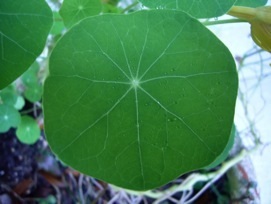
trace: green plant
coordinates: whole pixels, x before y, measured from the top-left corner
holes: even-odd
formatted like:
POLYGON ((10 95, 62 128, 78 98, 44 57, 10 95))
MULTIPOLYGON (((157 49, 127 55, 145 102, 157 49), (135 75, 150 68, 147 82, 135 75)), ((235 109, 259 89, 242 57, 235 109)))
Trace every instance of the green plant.
MULTIPOLYGON (((82 172, 124 188, 139 190, 147 190, 164 184, 184 173, 198 169, 212 167, 222 162, 227 155, 234 138, 231 134, 238 81, 234 60, 225 45, 204 26, 232 21, 200 21, 196 18, 213 18, 233 10, 232 15, 239 17, 251 23, 258 26, 270 28, 270 20, 264 22, 256 15, 248 19, 238 15, 241 7, 231 7, 237 5, 256 7, 265 5, 267 1, 244 1, 238 0, 197 2, 188 0, 150 1, 140 0, 142 4, 154 9, 121 14, 132 8, 135 4, 122 10, 116 6, 116 2, 106 1, 102 3, 98 0, 65 0, 59 14, 54 12, 55 20, 51 33, 56 37, 63 31, 64 26, 58 21, 62 18, 68 30, 55 45, 49 59, 49 75, 44 83, 43 104, 46 136, 51 148, 61 160, 82 172), (110 12, 117 12, 114 14, 105 14, 110 12)), ((33 102, 39 101, 43 90, 40 85, 47 72, 40 77, 35 64, 26 72, 25 71, 34 61, 41 52, 52 25, 52 13, 44 1, 28 1, 23 4, 18 0, 14 0, 12 4, 6 1, 0 2, 1 70, 0 89, 4 88, 24 72, 21 80, 25 87, 23 91, 18 93, 16 84, 1 91, 0 116, 0 131, 5 132, 11 127, 20 127, 20 114, 16 105, 21 95, 33 102)), ((257 32, 256 43, 265 49, 270 49, 266 45, 270 38, 270 29, 257 32)), ((32 122, 24 117, 21 126, 25 127, 32 122)), ((262 11, 255 9, 256 14, 262 11)))

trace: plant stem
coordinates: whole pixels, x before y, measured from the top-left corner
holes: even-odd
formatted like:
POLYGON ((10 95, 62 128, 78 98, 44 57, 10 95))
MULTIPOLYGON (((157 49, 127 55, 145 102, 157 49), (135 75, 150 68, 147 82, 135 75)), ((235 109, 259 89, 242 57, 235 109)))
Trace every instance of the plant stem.
POLYGON ((217 25, 224 24, 235 23, 239 23, 248 22, 248 21, 241 19, 225 19, 227 20, 223 20, 207 21, 201 23, 206 26, 217 25))
POLYGON ((131 4, 125 8, 123 9, 121 13, 125 13, 125 12, 130 10, 132 8, 139 4, 138 0, 137 2, 136 0, 135 2, 131 4))

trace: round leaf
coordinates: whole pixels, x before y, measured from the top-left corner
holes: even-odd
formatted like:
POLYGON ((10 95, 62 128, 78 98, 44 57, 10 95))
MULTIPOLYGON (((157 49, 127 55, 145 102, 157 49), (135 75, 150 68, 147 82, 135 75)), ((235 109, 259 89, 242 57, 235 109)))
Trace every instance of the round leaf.
POLYGON ((0 89, 5 87, 21 75, 25 71, 26 71, 43 50, 48 34, 52 25, 52 13, 47 3, 43 0, 30 0, 22 2, 21 0, 14 0, 10 1, 2 0, 0 2, 0 67, 0 89))
POLYGON ((12 127, 17 127, 19 125, 21 116, 20 115, 19 113, 14 107, 7 104, 0 104, 0 133, 6 132, 7 131, 12 127))
POLYGON ((62 33, 62 32, 65 28, 62 17, 61 16, 59 13, 60 12, 53 12, 54 22, 52 27, 50 33, 54 35, 58 35, 62 33))
POLYGON ((17 94, 12 86, 9 86, 4 89, 0 91, 0 101, 1 101, 0 103, 8 104, 9 105, 14 106, 17 100, 18 94, 17 94))
POLYGON ((14 103, 14 107, 18 110, 21 110, 24 106, 25 105, 25 101, 23 97, 22 96, 18 96, 15 105, 14 103))
POLYGON ((33 84, 37 84, 38 80, 39 64, 35 61, 31 66, 21 77, 21 78, 23 82, 26 86, 32 86, 33 84))
POLYGON ((40 129, 36 121, 32 118, 28 116, 24 116, 21 118, 21 122, 18 127, 16 131, 17 138, 23 143, 26 144, 34 144, 39 139, 40 135, 40 129))
POLYGON ((67 164, 84 173, 125 188, 137 190, 146 190, 160 186, 186 172, 204 167, 211 163, 221 154, 228 142, 233 121, 235 102, 237 91, 237 75, 234 61, 229 51, 213 34, 194 18, 180 11, 155 10, 137 12, 126 15, 104 15, 88 18, 77 24, 62 37, 52 52, 50 60, 50 76, 45 80, 43 103, 44 107, 45 129, 47 139, 53 151, 67 164))
POLYGON ((42 88, 41 84, 37 83, 35 84, 30 85, 32 86, 27 86, 25 91, 24 94, 25 98, 31 102, 36 102, 40 100, 41 100, 42 94, 42 88))
POLYGON ((22 109, 24 105, 24 101, 23 97, 18 94, 14 88, 14 87, 15 86, 11 85, 0 91, 0 104, 6 104, 12 106, 16 109, 18 110, 22 109))
POLYGON ((236 0, 225 0, 221 1, 215 0, 203 0, 205 1, 193 0, 139 0, 142 4, 150 8, 165 9, 172 9, 181 10, 188 13, 193 16, 197 18, 207 18, 216 17, 220 16, 224 14, 232 7, 236 0))
POLYGON ((96 15, 100 13, 102 9, 101 1, 99 0, 65 0, 63 3, 59 13, 62 17, 64 21, 64 23, 67 27, 71 27, 72 25, 85 18, 91 16, 96 15))

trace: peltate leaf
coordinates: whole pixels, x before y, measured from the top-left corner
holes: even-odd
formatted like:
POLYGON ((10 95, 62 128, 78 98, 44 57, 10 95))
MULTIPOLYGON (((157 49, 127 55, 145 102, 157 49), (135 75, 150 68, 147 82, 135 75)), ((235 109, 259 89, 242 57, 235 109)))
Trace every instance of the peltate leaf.
POLYGON ((65 0, 63 3, 59 13, 62 17, 64 21, 64 23, 66 27, 70 27, 74 24, 83 19, 87 17, 99 14, 101 12, 102 8, 101 0, 65 0))
POLYGON ((23 82, 25 86, 32 86, 32 85, 37 83, 38 81, 39 64, 35 61, 27 71, 21 76, 22 82, 23 82))
POLYGON ((20 110, 24 107, 25 103, 25 101, 23 97, 19 95, 18 96, 16 102, 14 105, 15 109, 20 110))
POLYGON ((29 100, 31 102, 36 102, 40 100, 41 100, 42 94, 42 90, 43 92, 41 84, 37 83, 35 84, 30 85, 32 86, 27 86, 25 91, 24 94, 25 98, 29 100))
POLYGON ((28 116, 23 116, 21 119, 21 121, 16 131, 16 135, 17 137, 22 143, 27 144, 33 144, 39 139, 40 135, 40 129, 36 121, 32 118, 28 116))
POLYGON ((235 102, 237 91, 237 75, 233 58, 227 48, 206 28, 194 18, 180 11, 155 10, 137 12, 126 15, 110 14, 87 18, 76 25, 63 36, 53 50, 50 61, 50 74, 45 83, 43 100, 45 121, 45 130, 48 141, 53 151, 67 164, 84 173, 125 188, 137 190, 146 190, 160 186, 186 172, 205 167, 211 163, 221 154, 228 142, 233 121, 235 102))
POLYGON ((25 98, 29 100, 31 102, 35 102, 41 100, 42 94, 42 86, 38 79, 39 65, 37 62, 34 62, 30 68, 23 74, 21 78, 25 87, 24 94, 25 98))
POLYGON ((196 0, 139 0, 142 4, 150 8, 165 9, 172 9, 181 10, 188 13, 193 16, 197 18, 207 18, 216 17, 220 16, 224 14, 232 7, 236 0, 222 0, 224 1, 216 0, 206 0, 202 1, 196 0))
POLYGON ((7 87, 0 91, 0 104, 5 104, 11 106, 13 106, 15 109, 20 110, 22 109, 25 103, 24 99, 16 90, 13 84, 8 86, 7 87))
POLYGON ((52 25, 52 13, 49 7, 44 0, 31 0, 25 1, 17 0, 7 1, 0 1, 0 72, 0 89, 2 89, 13 81, 29 68, 29 67, 43 50, 48 34, 52 25))
POLYGON ((60 12, 53 12, 53 14, 54 22, 52 27, 50 33, 54 35, 58 35, 62 33, 65 28, 62 17, 61 16, 59 13, 60 12))
POLYGON ((241 6, 256 7, 262 6, 266 4, 268 0, 237 0, 235 4, 236 5, 241 6))
POLYGON ((11 85, 7 87, 0 91, 0 105, 1 103, 3 104, 7 104, 11 106, 14 106, 16 103, 18 95, 15 90, 13 86, 14 85, 11 85))
POLYGON ((6 132, 7 131, 12 127, 17 127, 19 125, 21 117, 19 113, 14 107, 7 104, 0 104, 0 133, 6 132))

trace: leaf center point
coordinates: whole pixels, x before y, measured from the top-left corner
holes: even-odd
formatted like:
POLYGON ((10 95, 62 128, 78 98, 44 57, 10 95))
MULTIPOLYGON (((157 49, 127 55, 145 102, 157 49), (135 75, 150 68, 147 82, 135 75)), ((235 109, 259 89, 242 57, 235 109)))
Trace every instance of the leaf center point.
POLYGON ((134 88, 137 88, 138 87, 140 82, 139 81, 138 79, 133 79, 131 82, 131 83, 134 88))
POLYGON ((78 8, 79 10, 83 10, 85 8, 81 5, 79 5, 78 8))

